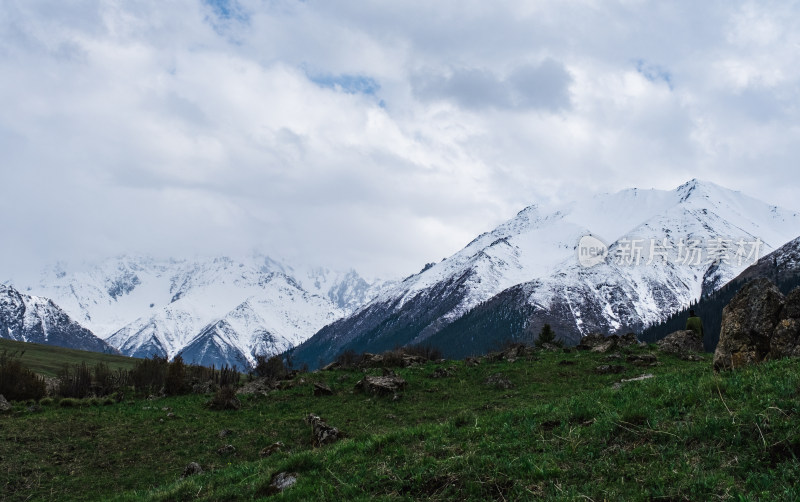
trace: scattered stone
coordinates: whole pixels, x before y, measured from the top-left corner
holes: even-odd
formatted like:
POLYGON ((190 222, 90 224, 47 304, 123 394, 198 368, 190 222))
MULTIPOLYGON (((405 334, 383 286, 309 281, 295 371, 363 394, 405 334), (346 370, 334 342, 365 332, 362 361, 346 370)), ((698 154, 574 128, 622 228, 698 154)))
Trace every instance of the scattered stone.
POLYGON ((210 381, 198 382, 192 384, 192 393, 197 394, 209 394, 218 391, 218 386, 209 380, 210 381))
POLYGON ((162 407, 161 410, 162 411, 168 412, 172 410, 171 409, 170 407, 162 407))
POLYGON ((558 345, 546 342, 540 346, 541 351, 542 350, 555 352, 559 351, 562 351, 562 347, 558 345))
POLYGON ((263 377, 261 378, 257 378, 250 382, 247 382, 237 390, 236 394, 241 395, 260 395, 265 396, 275 389, 277 385, 275 381, 263 377))
POLYGON ((484 382, 485 385, 491 386, 498 389, 502 389, 506 390, 510 389, 514 387, 513 383, 509 380, 501 373, 497 373, 488 377, 484 382))
POLYGON ((328 364, 321 368, 322 371, 328 371, 336 369, 341 367, 341 363, 335 361, 328 364))
POLYGON ((8 412, 12 410, 12 405, 7 401, 3 395, 0 395, 0 413, 4 413, 8 412))
POLYGON ((402 397, 402 395, 400 394, 394 394, 392 400, 394 402, 400 401, 402 397))
POLYGON ((618 361, 623 359, 623 358, 622 354, 618 353, 614 353, 612 354, 606 355, 604 359, 610 361, 618 361))
POLYGON ((284 443, 280 442, 276 442, 262 449, 259 453, 260 457, 264 458, 276 453, 280 452, 285 447, 284 443))
POLYGON ((476 366, 480 364, 480 360, 476 358, 472 357, 467 357, 465 360, 465 366, 469 367, 473 367, 476 366))
POLYGON ((215 410, 239 410, 241 407, 241 401, 236 396, 236 391, 231 387, 222 387, 217 391, 212 399, 206 403, 208 407, 215 410))
MULTIPOLYGON (((761 278, 750 282, 743 286, 727 306, 723 310, 719 343, 714 353, 713 365, 715 370, 732 369, 760 362, 770 353, 770 340, 781 320, 781 312, 784 306, 784 298, 776 286, 767 279, 761 278)), ((777 343, 775 357, 781 357, 777 343)))
POLYGON ((327 384, 319 382, 314 382, 313 387, 313 396, 328 396, 333 395, 333 391, 327 384))
POLYGON ((657 365, 659 363, 655 355, 649 354, 633 354, 626 357, 627 362, 636 366, 644 367, 657 365))
POLYGON ((457 368, 451 367, 446 368, 436 368, 430 376, 432 378, 442 378, 449 377, 455 374, 457 368))
POLYGON ((221 447, 217 450, 217 454, 224 455, 228 455, 232 454, 236 452, 236 448, 232 445, 228 444, 221 447))
POLYGON ((347 375, 339 375, 336 380, 337 382, 341 383, 349 379, 349 376, 347 375))
POLYGON ((174 412, 170 412, 166 414, 167 418, 176 418, 176 414, 174 412))
POLYGON ((403 390, 408 383, 402 378, 393 374, 386 376, 366 376, 361 380, 355 384, 355 388, 367 393, 378 395, 383 395, 394 394, 398 391, 403 390))
POLYGON ((292 473, 281 472, 273 475, 271 482, 264 492, 264 495, 270 496, 271 495, 275 495, 282 492, 296 484, 297 480, 297 473, 292 473))
POLYGON ((342 436, 341 432, 336 428, 329 425, 320 417, 312 414, 309 414, 306 418, 306 422, 312 425, 313 443, 315 447, 318 447, 338 441, 342 436))
POLYGON ((594 333, 582 337, 580 342, 576 347, 577 350, 588 350, 595 352, 605 353, 616 347, 616 340, 615 340, 600 333, 594 333))
POLYGON ((229 429, 223 429, 219 431, 218 436, 220 439, 225 438, 232 435, 233 433, 233 431, 229 429))
POLYGON ((693 330, 681 330, 671 333, 661 340, 656 344, 662 352, 675 355, 683 359, 687 359, 694 353, 703 352, 703 345, 702 340, 693 330))
POLYGON ((195 475, 203 473, 203 470, 199 464, 195 462, 190 462, 184 469, 181 477, 184 478, 195 475))
POLYGON ((576 348, 578 350, 589 350, 593 352, 606 353, 616 349, 637 345, 640 343, 633 332, 621 336, 615 335, 606 336, 600 333, 593 333, 583 337, 576 348))
POLYGON ((620 365, 603 365, 595 367, 595 373, 600 374, 614 374, 621 373, 625 371, 625 367, 620 365))
POLYGON ((41 412, 42 411, 42 407, 41 406, 37 404, 33 404, 27 408, 27 411, 33 413, 41 412))

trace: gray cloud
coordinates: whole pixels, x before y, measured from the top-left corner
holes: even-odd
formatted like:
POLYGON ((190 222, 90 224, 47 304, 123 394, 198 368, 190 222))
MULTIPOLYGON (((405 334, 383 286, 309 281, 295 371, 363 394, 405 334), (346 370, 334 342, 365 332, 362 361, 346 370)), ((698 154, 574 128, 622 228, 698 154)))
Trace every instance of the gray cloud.
POLYGON ((167 255, 247 252, 256 247, 267 253, 314 263, 356 267, 373 274, 403 276, 458 250, 475 236, 535 202, 544 205, 629 186, 672 188, 692 177, 707 179, 774 203, 796 208, 800 102, 800 8, 791 4, 664 2, 503 2, 414 1, 391 4, 344 0, 313 2, 244 0, 113 3, 44 1, 4 3, 0 13, 0 184, 0 279, 54 261, 137 251, 167 255))
POLYGON ((450 100, 465 108, 478 110, 490 107, 505 109, 525 110, 530 108, 553 111, 570 108, 569 88, 572 78, 563 64, 551 59, 547 59, 540 64, 536 65, 527 64, 516 67, 506 76, 500 76, 488 70, 480 69, 453 69, 447 75, 423 74, 416 77, 413 83, 416 96, 423 100, 442 99, 450 100))

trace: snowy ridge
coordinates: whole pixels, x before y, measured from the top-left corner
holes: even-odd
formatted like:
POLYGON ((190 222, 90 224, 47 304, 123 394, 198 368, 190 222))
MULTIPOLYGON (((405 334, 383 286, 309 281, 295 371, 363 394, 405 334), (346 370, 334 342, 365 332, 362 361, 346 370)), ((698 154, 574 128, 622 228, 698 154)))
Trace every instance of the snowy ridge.
POLYGON ((78 324, 50 300, 20 293, 11 286, 0 285, 0 338, 79 349, 110 353, 118 353, 115 349, 78 324))
POLYGON ((53 299, 85 326, 127 355, 142 357, 156 355, 171 358, 181 352, 186 361, 220 365, 235 364, 240 367, 251 364, 256 354, 272 354, 284 351, 311 336, 325 324, 342 317, 376 295, 384 285, 380 280, 368 282, 353 271, 338 272, 323 268, 297 267, 260 255, 241 258, 220 257, 190 260, 161 260, 140 256, 124 256, 70 269, 65 263, 46 271, 38 286, 29 288, 53 299))
MULTIPOLYGON (((747 267, 752 261, 680 265, 666 261, 636 266, 615 264, 611 259, 590 269, 579 266, 576 246, 583 235, 595 235, 607 243, 612 257, 633 240, 650 243, 650 239, 673 242, 699 240, 705 245, 713 240, 760 242, 760 257, 796 237, 800 228, 800 215, 705 181, 693 180, 671 191, 630 189, 567 204, 550 213, 532 205, 492 231, 480 235, 459 252, 388 289, 356 313, 323 329, 294 352, 310 364, 333 356, 345 348, 376 350, 392 344, 423 343, 483 303, 514 288, 514 301, 502 302, 505 309, 513 307, 525 312, 525 328, 532 331, 538 324, 535 319, 552 319, 571 339, 593 331, 611 332, 632 329, 661 319, 705 292, 713 291, 747 267)), ((459 342, 454 333, 448 333, 448 343, 471 343, 482 334, 472 331, 469 339, 459 342)), ((457 328, 466 332, 471 329, 462 323, 457 328)), ((645 263, 650 256, 646 251, 642 256, 645 263)))

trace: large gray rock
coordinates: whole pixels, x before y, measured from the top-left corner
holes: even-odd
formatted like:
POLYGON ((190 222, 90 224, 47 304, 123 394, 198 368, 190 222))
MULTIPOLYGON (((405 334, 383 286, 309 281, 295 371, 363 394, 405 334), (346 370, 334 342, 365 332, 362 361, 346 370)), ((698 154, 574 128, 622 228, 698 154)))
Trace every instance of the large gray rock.
POLYGON ((366 376, 361 380, 355 384, 356 389, 360 389, 364 392, 377 395, 384 395, 393 394, 405 388, 407 382, 402 378, 393 374, 382 376, 366 376))
POLYGON ((691 354, 704 351, 701 338, 693 331, 689 330, 681 330, 671 333, 661 340, 657 341, 657 345, 662 352, 675 355, 682 358, 688 358, 691 354))
POLYGON ((780 321, 785 299, 776 286, 768 280, 762 278, 747 283, 723 310, 720 337, 714 356, 713 365, 715 370, 731 369, 760 362, 770 354, 770 342, 780 321))
POLYGON ((800 357, 800 287, 793 290, 786 296, 784 306, 781 314, 781 318, 776 327, 770 345, 769 359, 777 359, 785 357, 800 357))

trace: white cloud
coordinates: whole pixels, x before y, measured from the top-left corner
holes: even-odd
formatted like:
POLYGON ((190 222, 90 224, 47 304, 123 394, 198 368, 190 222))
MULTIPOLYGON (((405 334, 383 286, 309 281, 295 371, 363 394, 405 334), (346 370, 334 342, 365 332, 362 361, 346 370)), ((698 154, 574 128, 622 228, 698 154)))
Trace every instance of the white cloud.
POLYGON ((406 275, 453 252, 526 205, 567 200, 594 191, 617 190, 629 186, 673 188, 692 176, 707 179, 796 209, 800 62, 797 6, 739 2, 697 5, 691 2, 422 2, 187 0, 176 2, 54 1, 0 2, 0 208, 5 216, 0 224, 0 278, 57 259, 133 251, 165 254, 265 252, 308 262, 345 266, 383 275, 406 275))

